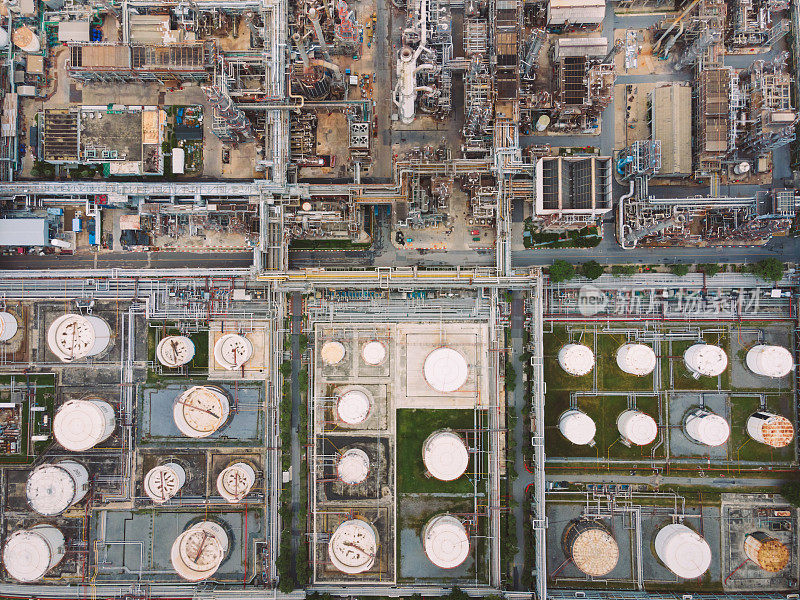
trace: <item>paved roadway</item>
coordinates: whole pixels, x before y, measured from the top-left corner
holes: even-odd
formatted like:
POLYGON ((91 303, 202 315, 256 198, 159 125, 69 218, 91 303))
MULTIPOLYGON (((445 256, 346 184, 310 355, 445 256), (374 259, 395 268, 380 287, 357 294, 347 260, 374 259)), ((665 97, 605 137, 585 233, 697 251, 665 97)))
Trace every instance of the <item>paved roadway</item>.
POLYGON ((123 268, 152 268, 156 269, 185 268, 247 268, 253 265, 253 252, 233 252, 229 253, 213 252, 104 252, 73 255, 47 255, 43 256, 31 255, 22 255, 0 256, 0 270, 64 269, 123 268))
POLYGON ((674 476, 653 475, 647 476, 606 473, 599 470, 590 474, 567 473, 550 473, 546 474, 547 481, 563 481, 567 480, 571 483, 647 485, 659 487, 667 485, 688 486, 700 486, 724 489, 745 488, 757 488, 762 489, 779 487, 789 480, 785 478, 769 478, 732 476, 726 477, 674 476))

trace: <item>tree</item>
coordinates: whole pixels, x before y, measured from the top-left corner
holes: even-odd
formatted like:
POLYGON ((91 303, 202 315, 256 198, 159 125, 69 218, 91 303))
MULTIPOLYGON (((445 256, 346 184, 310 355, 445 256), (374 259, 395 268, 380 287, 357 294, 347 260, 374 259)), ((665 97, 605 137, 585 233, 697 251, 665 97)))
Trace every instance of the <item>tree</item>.
POLYGON ((605 268, 596 261, 592 260, 584 263, 581 268, 581 271, 584 276, 592 280, 598 279, 604 272, 605 268))
POLYGON ((291 374, 292 370, 291 361, 285 361, 280 365, 279 369, 281 373, 284 378, 288 378, 291 374))
POLYGON ((776 258, 767 258, 755 263, 752 267, 752 273, 764 280, 774 282, 778 281, 783 277, 784 267, 783 263, 776 258))
POLYGON ((706 276, 712 277, 717 274, 721 271, 721 265, 714 263, 707 263, 699 265, 700 268, 706 276))
POLYGON ((630 276, 636 273, 636 267, 632 265, 613 265, 611 271, 613 275, 618 277, 622 275, 630 276))
POLYGON ((449 600, 469 600, 468 594, 455 585, 449 595, 444 596, 449 600))
POLYGON ((575 275, 575 270, 573 265, 562 260, 555 260, 549 270, 550 278, 551 282, 556 283, 572 279, 575 275))
POLYGON ((800 507, 800 481, 793 481, 783 485, 780 490, 782 496, 795 507, 800 507))
POLYGON ((679 276, 685 276, 689 271, 689 266, 684 264, 674 264, 669 267, 672 274, 679 276))

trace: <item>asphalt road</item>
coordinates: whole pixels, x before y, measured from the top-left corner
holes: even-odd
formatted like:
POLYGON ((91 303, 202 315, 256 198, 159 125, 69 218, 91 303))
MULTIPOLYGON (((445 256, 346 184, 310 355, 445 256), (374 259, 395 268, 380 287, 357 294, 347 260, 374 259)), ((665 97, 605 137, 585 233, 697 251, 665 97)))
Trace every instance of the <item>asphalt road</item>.
POLYGON ((159 268, 163 269, 176 268, 247 268, 253 264, 253 252, 220 253, 180 252, 135 253, 111 252, 71 255, 47 255, 43 256, 27 255, 0 256, 0 269, 16 270, 39 269, 64 269, 77 268, 81 269, 104 268, 159 268))

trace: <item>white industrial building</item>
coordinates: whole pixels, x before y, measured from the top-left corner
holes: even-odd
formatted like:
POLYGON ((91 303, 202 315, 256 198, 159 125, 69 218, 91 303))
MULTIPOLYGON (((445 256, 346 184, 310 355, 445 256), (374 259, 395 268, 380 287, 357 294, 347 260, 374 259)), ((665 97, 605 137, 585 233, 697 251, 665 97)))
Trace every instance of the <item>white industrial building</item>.
POLYGON ((547 27, 584 26, 596 26, 603 22, 606 12, 606 0, 549 0, 547 10, 547 27))

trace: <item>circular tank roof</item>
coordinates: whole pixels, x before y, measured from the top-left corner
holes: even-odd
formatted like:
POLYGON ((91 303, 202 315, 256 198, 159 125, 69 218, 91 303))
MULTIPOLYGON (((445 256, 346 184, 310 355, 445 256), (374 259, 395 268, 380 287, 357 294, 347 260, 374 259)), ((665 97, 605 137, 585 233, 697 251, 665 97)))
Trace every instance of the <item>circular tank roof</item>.
POLYGON ((217 488, 221 496, 231 503, 236 503, 240 501, 248 494, 255 482, 255 471, 249 464, 240 462, 231 465, 226 468, 218 475, 217 482, 217 488))
POLYGON ((47 337, 50 350, 63 362, 69 362, 89 356, 96 343, 96 332, 93 323, 83 315, 73 314, 66 314, 57 318, 49 327, 47 337))
POLYGON ((619 547, 612 535, 607 531, 599 527, 593 527, 578 534, 575 538, 572 545, 572 559, 578 569, 590 576, 599 577, 609 574, 616 566, 619 558, 619 547))
POLYGON ((591 443, 594 439, 596 432, 596 425, 593 419, 583 412, 576 410, 569 410, 562 414, 559 420, 559 430, 568 440, 577 445, 585 445, 591 443))
POLYGON ((56 439, 65 449, 78 452, 87 450, 106 439, 114 429, 113 409, 107 402, 99 400, 69 400, 57 410, 53 424, 53 431, 56 439))
POLYGON ((228 537, 223 528, 216 523, 205 521, 196 524, 178 536, 172 546, 171 557, 173 566, 180 576, 190 581, 198 581, 208 578, 214 574, 224 559, 228 549, 228 537))
POLYGON ((426 357, 423 369, 425 379, 432 388, 439 392, 446 393, 457 391, 466 381, 470 371, 465 358, 460 352, 448 347, 441 347, 434 350, 426 357))
POLYGON ((673 524, 662 528, 658 531, 655 541, 656 551, 659 557, 671 571, 680 577, 687 579, 699 578, 709 568, 712 557, 710 548, 705 539, 684 525, 678 524, 673 524))
POLYGON ((38 513, 47 516, 54 516, 62 513, 72 504, 76 494, 77 485, 70 472, 56 464, 46 464, 35 468, 29 475, 26 485, 26 497, 31 508, 38 513))
POLYGON ((448 569, 455 568, 462 564, 469 554, 470 544, 467 532, 461 521, 450 515, 440 515, 432 518, 426 525, 422 533, 424 551, 433 564, 441 568, 448 569))
POLYGON ((724 418, 714 413, 707 412, 701 416, 693 417, 690 416, 687 420, 687 431, 692 438, 701 443, 710 446, 719 446, 725 443, 728 439, 730 435, 730 426, 724 418))
POLYGON ((362 357, 365 363, 369 365, 379 365, 383 363, 386 357, 387 350, 384 343, 376 340, 374 340, 365 344, 362 350, 362 357))
POLYGON ((467 469, 469 462, 469 453, 465 442, 458 434, 449 430, 439 430, 432 433, 424 442, 422 450, 424 464, 426 468, 434 478, 445 481, 450 481, 459 478, 467 469))
POLYGON ((588 347, 581 344, 567 344, 560 349, 558 356, 558 360, 559 364, 564 371, 574 376, 582 376, 588 374, 593 368, 595 361, 594 352, 588 347))
POLYGON ((324 343, 321 349, 321 357, 324 364, 333 365, 340 363, 344 359, 346 352, 345 347, 342 343, 334 341, 329 341, 324 343))
POLYGON ((746 356, 746 361, 748 368, 755 373, 761 375, 769 377, 778 378, 784 377, 790 373, 794 365, 794 360, 789 350, 785 347, 772 345, 756 345, 749 350, 746 356))
POLYGON ((788 549, 785 544, 776 539, 769 539, 762 541, 751 535, 746 535, 744 544, 746 555, 762 569, 765 571, 774 573, 782 570, 788 565, 790 558, 790 554, 788 549))
POLYGON ((642 344, 631 344, 625 344, 618 349, 616 357, 617 362, 620 369, 627 373, 638 376, 644 376, 649 374, 655 369, 656 363, 656 357, 653 349, 649 346, 642 344))
POLYGON ((51 567, 51 562, 53 558, 53 550, 43 536, 32 530, 18 530, 9 537, 3 550, 3 563, 10 576, 21 582, 32 582, 41 579, 51 567))
POLYGON ((214 347, 214 356, 217 363, 227 370, 236 370, 242 367, 253 355, 253 349, 252 342, 244 336, 237 334, 225 334, 218 339, 214 347))
POLYGON ((195 386, 183 392, 175 401, 173 411, 174 420, 177 427, 184 435, 195 438, 202 438, 211 435, 224 425, 229 416, 229 402, 227 397, 220 389, 209 386, 195 386))
POLYGON ((683 356, 686 366, 692 372, 704 376, 716 377, 726 370, 728 363, 728 358, 724 350, 719 346, 708 344, 694 344, 686 350, 683 356))
POLYGON ((185 482, 185 471, 178 465, 173 463, 160 465, 153 468, 146 474, 144 482, 144 488, 145 492, 152 501, 158 504, 164 503, 176 495, 185 482))
POLYGON ((787 418, 780 415, 771 415, 768 419, 762 422, 760 431, 763 438, 763 443, 776 448, 785 447, 791 442, 794 436, 794 429, 791 422, 787 418))
POLYGON ((362 482, 368 477, 370 466, 369 456, 362 450, 357 448, 351 448, 343 453, 340 457, 337 466, 337 475, 344 483, 354 485, 362 482))
POLYGON ((637 445, 647 445, 654 441, 657 435, 658 429, 657 424, 651 416, 637 410, 629 410, 622 413, 618 419, 618 428, 621 434, 631 443, 637 445))
POLYGON ((12 314, 4 311, 0 313, 0 341, 7 341, 14 337, 18 329, 18 323, 16 317, 12 314))
POLYGON ((328 546, 328 554, 333 566, 344 573, 357 574, 369 570, 374 564, 377 551, 377 534, 371 524, 359 519, 353 519, 341 523, 332 534, 328 546))
POLYGON ((195 353, 195 346, 191 339, 185 336, 167 336, 160 341, 156 349, 156 355, 160 363, 165 366, 172 368, 181 366, 191 361, 195 353))
POLYGON ((338 418, 345 423, 353 425, 364 422, 368 417, 371 410, 372 401, 367 392, 360 389, 348 389, 338 396, 336 407, 338 418))

